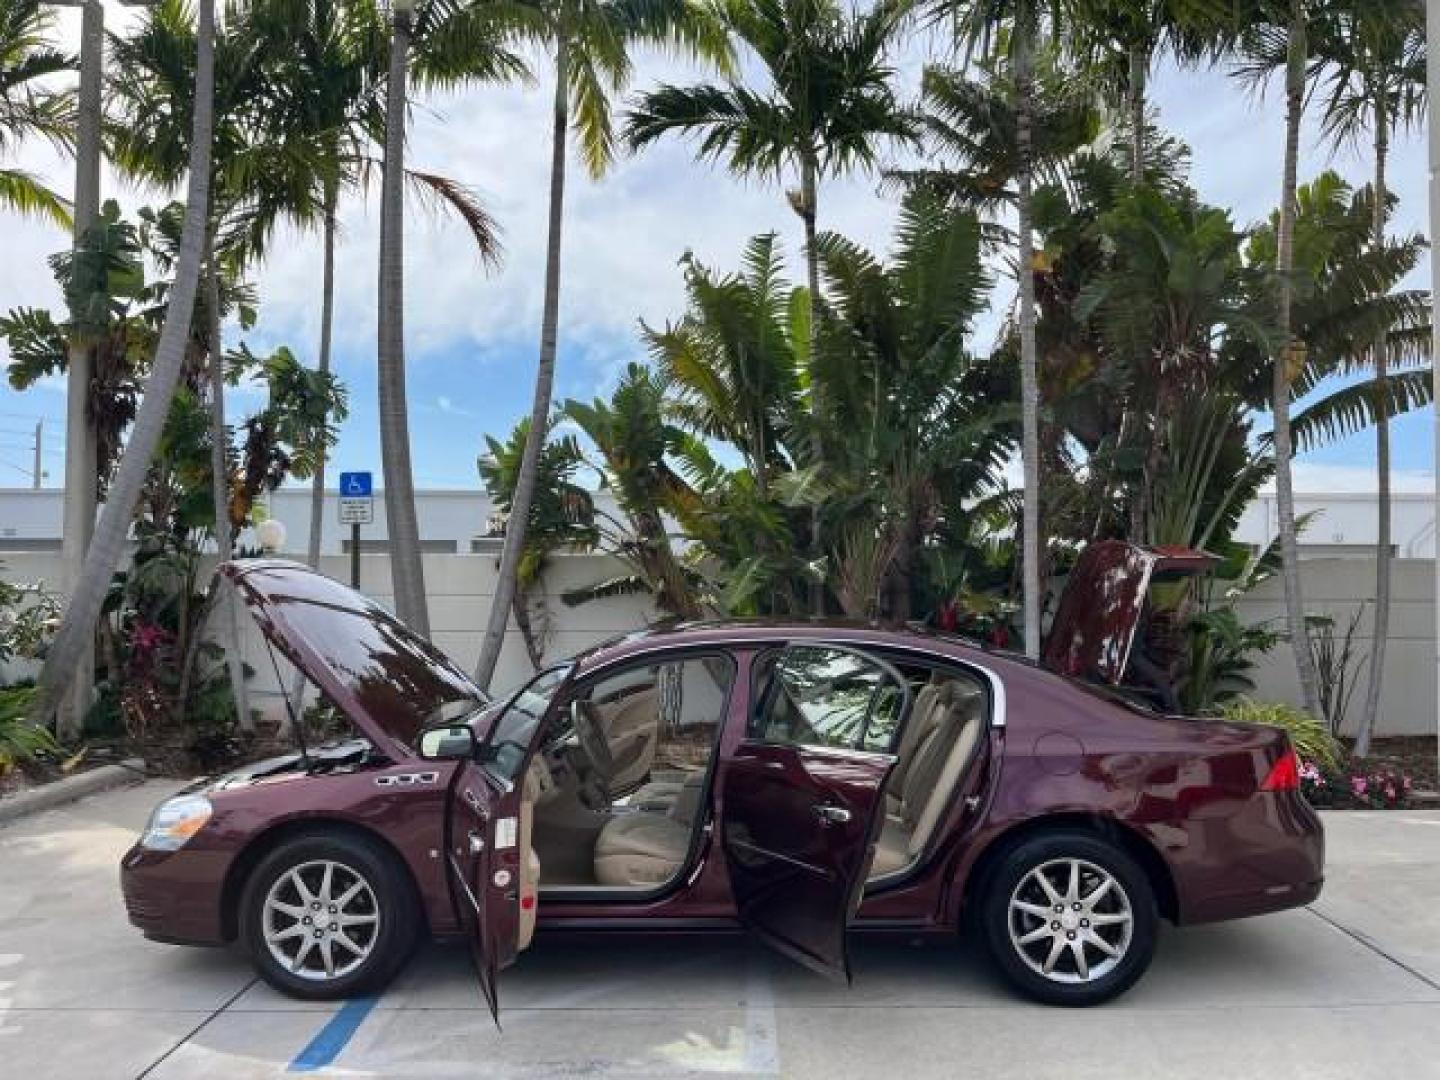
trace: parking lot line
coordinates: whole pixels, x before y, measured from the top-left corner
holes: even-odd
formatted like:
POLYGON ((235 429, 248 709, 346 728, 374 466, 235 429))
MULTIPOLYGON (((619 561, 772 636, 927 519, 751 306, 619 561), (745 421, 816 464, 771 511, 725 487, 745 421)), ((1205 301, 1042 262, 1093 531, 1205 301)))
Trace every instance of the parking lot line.
POLYGON ((290 1063, 288 1072, 299 1073, 317 1071, 332 1063, 353 1037, 366 1018, 378 1003, 380 997, 374 995, 347 1001, 290 1063))

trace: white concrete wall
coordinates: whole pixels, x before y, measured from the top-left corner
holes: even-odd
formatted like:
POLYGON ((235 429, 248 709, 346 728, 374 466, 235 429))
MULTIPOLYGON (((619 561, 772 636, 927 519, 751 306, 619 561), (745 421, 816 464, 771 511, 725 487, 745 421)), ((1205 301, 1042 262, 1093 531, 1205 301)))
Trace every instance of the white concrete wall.
MULTIPOLYGON (((1394 563, 1394 594, 1380 730, 1384 734, 1427 734, 1435 732, 1437 706, 1433 561, 1401 558, 1394 563)), ((617 572, 617 564, 601 556, 557 556, 545 580, 550 627, 546 656, 557 660, 603 640, 643 627, 655 613, 635 597, 617 597, 569 608, 559 597, 566 589, 592 583, 617 572)), ((433 640, 468 672, 476 661, 495 582, 497 558, 493 555, 427 555, 424 559, 433 640)), ((1307 610, 1333 615, 1342 627, 1362 600, 1374 598, 1374 570, 1372 561, 1342 558, 1309 560, 1303 564, 1307 610)), ((1291 650, 1283 643, 1258 663, 1257 698, 1299 701, 1291 650)), ((0 576, 12 581, 59 583, 59 554, 7 553, 0 555, 0 576)), ((1237 605, 1245 622, 1271 621, 1283 628, 1283 597, 1278 577, 1263 584, 1237 605)), ((257 707, 278 708, 280 703, 270 696, 276 682, 258 632, 247 635, 245 658, 256 670, 257 707)), ((527 676, 530 668, 518 630, 510 629, 492 687, 499 691, 527 676)), ((361 556, 361 589, 388 606, 393 600, 387 555, 367 554, 361 556)), ((323 556, 322 571, 340 580, 349 580, 349 557, 323 556)), ((1360 650, 1368 653, 1373 624, 1369 612, 1360 628, 1360 650)), ((1363 686, 1352 703, 1351 722, 1357 720, 1363 686)), ((26 668, 13 666, 0 676, 25 674, 26 668)))
MULTIPOLYGON (((1436 645, 1435 628, 1435 566, 1433 560, 1399 558, 1393 563, 1392 600, 1378 731, 1386 735, 1435 734, 1437 721, 1436 645)), ((1361 601, 1370 602, 1356 633, 1356 651, 1362 655, 1370 654, 1374 634, 1373 607, 1375 572, 1373 559, 1335 558, 1303 561, 1302 587, 1306 611, 1333 616, 1342 635, 1361 601)), ((1256 675, 1256 698, 1299 702, 1300 697, 1293 656, 1287 644, 1282 643, 1260 661, 1256 675)), ((1271 620, 1278 630, 1285 626, 1283 586, 1278 574, 1241 599, 1236 608, 1244 622, 1271 620)), ((1363 682, 1351 700, 1346 734, 1352 732, 1361 712, 1365 687, 1363 682)))

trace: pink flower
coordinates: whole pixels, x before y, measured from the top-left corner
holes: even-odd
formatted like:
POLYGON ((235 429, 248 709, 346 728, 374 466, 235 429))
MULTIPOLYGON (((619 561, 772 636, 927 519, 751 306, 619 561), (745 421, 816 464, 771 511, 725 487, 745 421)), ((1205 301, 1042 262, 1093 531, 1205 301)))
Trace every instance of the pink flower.
POLYGON ((1368 783, 1366 778, 1361 775, 1356 775, 1351 777, 1351 783, 1352 793, 1357 797, 1364 797, 1368 789, 1368 783))
POLYGON ((1385 797, 1387 800, 1392 802, 1396 800, 1397 793, 1395 788, 1391 785, 1387 785, 1384 790, 1385 797))

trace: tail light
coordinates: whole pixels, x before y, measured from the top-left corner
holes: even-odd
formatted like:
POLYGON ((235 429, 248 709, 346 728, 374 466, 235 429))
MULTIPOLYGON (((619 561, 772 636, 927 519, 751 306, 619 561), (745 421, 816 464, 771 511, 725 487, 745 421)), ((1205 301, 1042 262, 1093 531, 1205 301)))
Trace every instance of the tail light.
POLYGON ((1293 748, 1287 748, 1281 757, 1277 759, 1260 785, 1260 791, 1289 791, 1298 790, 1300 785, 1299 770, 1299 759, 1293 748))

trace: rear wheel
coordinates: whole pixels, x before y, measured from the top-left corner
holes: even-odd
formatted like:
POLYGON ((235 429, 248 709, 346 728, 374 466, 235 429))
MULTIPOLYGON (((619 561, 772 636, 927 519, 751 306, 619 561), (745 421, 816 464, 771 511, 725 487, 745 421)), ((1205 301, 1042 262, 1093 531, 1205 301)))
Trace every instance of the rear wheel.
POLYGON ((371 841, 347 834, 306 836, 283 842, 265 857, 248 879, 240 907, 240 934, 262 978, 285 993, 307 999, 342 998, 382 988, 407 960, 415 939, 418 917, 410 884, 389 853, 371 841))
POLYGON ((984 937, 991 955, 1010 982, 1030 996, 1047 1003, 1075 1006, 1095 1005, 1117 996, 1136 982, 1148 967, 1155 948, 1158 918, 1152 889, 1142 869, 1122 848, 1084 833, 1055 833, 1026 839, 1008 853, 988 877, 980 911, 984 937))

